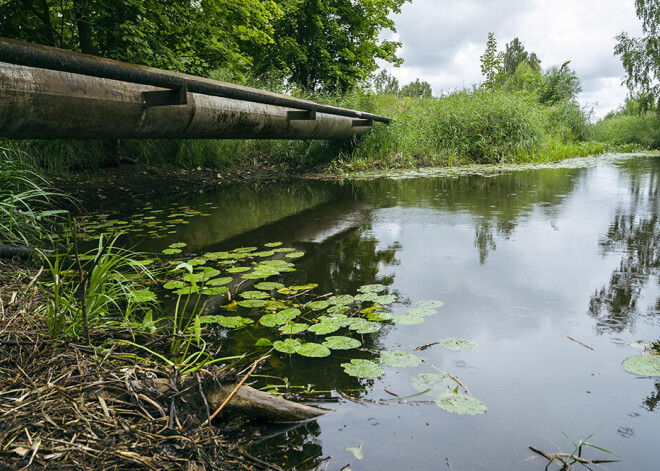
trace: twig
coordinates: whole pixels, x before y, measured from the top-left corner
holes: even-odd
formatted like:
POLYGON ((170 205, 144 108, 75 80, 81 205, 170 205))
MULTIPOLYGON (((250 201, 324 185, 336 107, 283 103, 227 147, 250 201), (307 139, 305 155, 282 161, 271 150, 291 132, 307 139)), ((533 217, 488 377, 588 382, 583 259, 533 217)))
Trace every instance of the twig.
POLYGON ((23 296, 23 300, 25 300, 25 298, 30 289, 42 273, 45 267, 41 266, 37 273, 31 280, 26 287, 23 296))
POLYGON ((583 343, 577 340, 576 340, 569 336, 567 336, 568 339, 579 344, 588 349, 593 351, 594 349, 583 343))
POLYGON ((437 367, 431 364, 427 361, 426 360, 422 360, 422 361, 438 371, 442 373, 450 378, 456 382, 462 387, 464 388, 467 393, 471 395, 471 394, 466 386, 457 378, 449 373, 444 371, 437 367))
POLYGON ((207 417, 207 420, 210 424, 211 420, 211 417, 209 405, 205 394, 203 390, 202 384, 198 373, 196 372, 195 371, 195 376, 197 381, 198 387, 199 392, 205 406, 206 413, 207 417))
POLYGON ((439 344, 441 342, 435 342, 427 344, 418 347, 413 350, 415 351, 421 351, 431 347, 432 346, 439 344))

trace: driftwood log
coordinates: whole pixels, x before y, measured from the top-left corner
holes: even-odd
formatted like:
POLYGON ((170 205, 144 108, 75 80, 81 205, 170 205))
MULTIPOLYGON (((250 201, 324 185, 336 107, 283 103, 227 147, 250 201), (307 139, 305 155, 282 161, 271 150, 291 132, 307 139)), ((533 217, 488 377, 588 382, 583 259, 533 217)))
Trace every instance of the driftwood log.
MULTIPOLYGON (((244 415, 252 420, 278 423, 303 421, 313 419, 327 413, 327 410, 301 404, 278 397, 255 389, 247 385, 242 385, 225 405, 222 412, 244 415)), ((219 383, 210 378, 206 378, 203 382, 203 391, 211 413, 221 406, 227 398, 236 388, 239 383, 219 383)), ((186 390, 189 397, 186 403, 199 405, 199 401, 195 400, 193 396, 199 396, 198 387, 193 387, 194 378, 187 378, 179 387, 180 392, 186 390)), ((172 393, 172 383, 166 378, 156 378, 153 385, 163 394, 172 393)), ((207 420, 205 407, 203 406, 197 410, 189 411, 197 414, 200 420, 207 420)), ((144 384, 134 384, 135 390, 148 386, 144 384)))
MULTIPOLYGON (((13 256, 27 257, 34 253, 37 250, 31 247, 17 246, 12 246, 0 244, 0 257, 15 257, 13 256)), ((53 253, 53 250, 41 250, 41 252, 48 254, 53 253)))

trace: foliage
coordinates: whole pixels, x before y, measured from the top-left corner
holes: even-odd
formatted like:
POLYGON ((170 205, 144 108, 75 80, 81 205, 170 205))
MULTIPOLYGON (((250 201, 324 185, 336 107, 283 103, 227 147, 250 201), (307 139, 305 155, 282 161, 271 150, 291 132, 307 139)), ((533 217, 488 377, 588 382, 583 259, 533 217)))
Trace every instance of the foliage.
POLYGON ((544 78, 543 83, 538 93, 540 103, 552 105, 564 101, 571 101, 576 99, 578 93, 582 90, 580 82, 574 70, 568 67, 570 60, 558 67, 554 65, 544 72, 543 76, 544 78))
POLYGON ((507 43, 503 56, 502 63, 502 72, 508 77, 514 74, 515 72, 521 64, 525 64, 533 71, 539 72, 541 68, 540 65, 541 62, 537 55, 533 52, 529 53, 525 50, 524 46, 517 36, 511 42, 507 43))
POLYGON ((377 68, 378 59, 398 65, 403 61, 395 55, 400 43, 378 38, 383 30, 394 30, 394 22, 390 14, 400 12, 401 6, 408 0, 277 0, 283 14, 273 20, 273 42, 263 45, 254 52, 256 76, 271 71, 279 71, 286 82, 306 91, 344 92, 366 81, 377 68))
POLYGON ((505 91, 514 92, 523 92, 532 95, 537 94, 544 84, 544 78, 539 68, 536 71, 528 62, 524 61, 519 64, 512 74, 508 74, 502 86, 505 91))
POLYGON ((47 188, 46 181, 40 177, 37 173, 21 160, 20 151, 6 148, 0 148, 0 243, 13 244, 19 243, 27 245, 48 234, 55 217, 63 215, 66 211, 54 210, 50 208, 52 200, 57 194, 47 188))
POLYGON ((660 148, 660 121, 658 117, 655 113, 649 113, 641 115, 631 115, 623 113, 616 113, 605 117, 593 126, 591 130, 594 139, 604 142, 609 142, 618 145, 626 145, 633 144, 644 148, 655 149, 660 148))
POLYGON ((497 43, 493 34, 495 33, 489 32, 485 52, 480 58, 481 64, 481 72, 485 79, 482 85, 485 90, 494 91, 497 87, 502 77, 502 73, 501 71, 504 58, 504 54, 497 51, 497 43))
POLYGON ((628 33, 624 32, 617 36, 617 44, 614 51, 616 55, 620 56, 623 66, 626 72, 625 80, 631 94, 639 93, 657 100, 660 96, 660 57, 657 50, 660 45, 660 0, 635 0, 636 14, 642 22, 643 37, 631 37, 628 33))
POLYGON ((398 79, 393 76, 388 74, 386 70, 381 70, 373 79, 373 87, 376 94, 389 94, 393 95, 398 96, 400 88, 398 79))
POLYGON ((400 91, 399 95, 403 97, 420 98, 430 98, 432 95, 432 91, 431 86, 428 82, 424 81, 420 81, 420 79, 416 79, 415 81, 408 84, 402 87, 400 91))

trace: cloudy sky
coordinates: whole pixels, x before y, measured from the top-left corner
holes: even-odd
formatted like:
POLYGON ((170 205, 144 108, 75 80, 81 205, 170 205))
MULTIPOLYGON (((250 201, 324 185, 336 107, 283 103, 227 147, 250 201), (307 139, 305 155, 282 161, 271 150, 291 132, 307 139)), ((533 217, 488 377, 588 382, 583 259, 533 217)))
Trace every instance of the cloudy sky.
POLYGON ((505 44, 517 36, 528 51, 535 52, 541 60, 541 67, 560 65, 568 59, 582 81, 583 91, 579 96, 580 104, 594 106, 596 117, 601 117, 622 103, 626 95, 626 88, 621 84, 624 72, 619 59, 613 55, 614 37, 624 31, 637 35, 641 35, 641 23, 635 15, 634 0, 413 0, 403 6, 401 14, 395 16, 397 33, 392 36, 403 44, 398 54, 405 60, 404 65, 398 68, 386 67, 390 72, 397 77, 402 85, 419 78, 430 83, 435 94, 482 82, 479 56, 483 54, 489 31, 494 33, 500 50, 504 50, 505 44))

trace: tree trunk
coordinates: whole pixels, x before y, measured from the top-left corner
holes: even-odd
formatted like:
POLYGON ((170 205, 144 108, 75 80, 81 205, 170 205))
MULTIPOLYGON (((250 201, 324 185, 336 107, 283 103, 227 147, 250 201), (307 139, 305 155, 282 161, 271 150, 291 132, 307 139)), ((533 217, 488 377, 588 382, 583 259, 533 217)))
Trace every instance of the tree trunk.
POLYGON ((73 0, 75 16, 79 37, 81 50, 83 53, 95 55, 97 52, 92 40, 92 31, 90 19, 87 15, 86 6, 86 0, 73 0))

